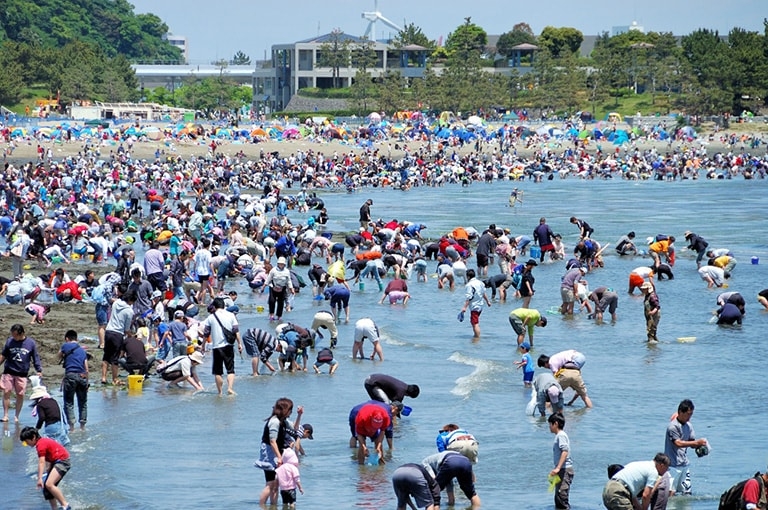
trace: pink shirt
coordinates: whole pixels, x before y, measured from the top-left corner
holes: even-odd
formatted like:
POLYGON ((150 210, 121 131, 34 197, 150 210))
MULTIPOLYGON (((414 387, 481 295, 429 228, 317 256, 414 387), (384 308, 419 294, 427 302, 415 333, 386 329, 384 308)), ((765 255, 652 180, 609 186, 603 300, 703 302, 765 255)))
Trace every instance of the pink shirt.
POLYGON ((284 463, 276 469, 276 478, 278 482, 280 490, 289 490, 296 489, 300 480, 300 475, 298 467, 288 463, 284 463))

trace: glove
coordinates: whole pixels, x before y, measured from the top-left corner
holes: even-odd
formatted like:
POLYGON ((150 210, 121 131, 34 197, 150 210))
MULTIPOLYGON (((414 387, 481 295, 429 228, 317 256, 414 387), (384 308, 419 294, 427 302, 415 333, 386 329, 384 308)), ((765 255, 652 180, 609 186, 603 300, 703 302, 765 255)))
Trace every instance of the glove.
POLYGON ((457 317, 457 318, 459 322, 463 322, 463 321, 465 317, 465 313, 464 311, 460 311, 457 317))

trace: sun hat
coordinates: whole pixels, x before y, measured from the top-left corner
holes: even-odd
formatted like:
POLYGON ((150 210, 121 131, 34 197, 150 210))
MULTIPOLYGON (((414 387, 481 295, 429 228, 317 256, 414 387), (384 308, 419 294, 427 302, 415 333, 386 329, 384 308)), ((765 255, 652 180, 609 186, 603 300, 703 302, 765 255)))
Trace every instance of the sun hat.
POLYGON ((649 282, 645 282, 640 286, 640 290, 642 291, 649 290, 647 291, 652 291, 653 289, 653 284, 652 284, 649 282))
POLYGON ((49 395, 45 386, 41 385, 35 387, 32 391, 30 396, 30 400, 36 400, 44 397, 48 397, 49 395))
POLYGON ((526 263, 526 265, 536 266, 539 264, 532 258, 530 258, 526 263))
POLYGON ((199 364, 202 364, 204 360, 204 357, 202 353, 198 351, 196 351, 189 355, 189 356, 191 360, 192 361, 199 364))

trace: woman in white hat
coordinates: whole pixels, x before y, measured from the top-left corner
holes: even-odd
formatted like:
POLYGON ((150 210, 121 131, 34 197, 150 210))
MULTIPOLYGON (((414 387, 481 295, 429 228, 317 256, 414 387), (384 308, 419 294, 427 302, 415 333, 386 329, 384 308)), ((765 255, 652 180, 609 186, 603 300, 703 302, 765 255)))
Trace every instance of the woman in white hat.
POLYGON ((291 277, 290 272, 287 266, 285 257, 280 256, 277 260, 276 266, 271 269, 266 280, 261 292, 267 287, 269 288, 269 296, 268 300, 269 312, 269 321, 281 320, 287 296, 289 292, 294 294, 294 290, 291 277))
POLYGON ((62 413, 58 402, 49 395, 45 386, 39 384, 33 388, 30 397, 33 409, 32 412, 33 417, 37 415, 37 422, 35 428, 39 430, 43 427, 43 432, 44 436, 55 440, 62 445, 66 447, 70 444, 67 429, 64 425, 62 419, 62 413))

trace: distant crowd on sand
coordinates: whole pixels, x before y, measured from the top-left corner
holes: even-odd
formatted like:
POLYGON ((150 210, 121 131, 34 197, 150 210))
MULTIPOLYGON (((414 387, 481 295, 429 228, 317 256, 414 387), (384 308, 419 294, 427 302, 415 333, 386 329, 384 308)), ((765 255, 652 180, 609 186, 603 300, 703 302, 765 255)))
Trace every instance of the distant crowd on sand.
MULTIPOLYGON (((547 318, 530 306, 536 291, 535 268, 547 258, 566 263, 562 279, 537 284, 559 286, 562 306, 547 313, 569 315, 583 308, 594 321, 618 320, 618 282, 604 282, 590 291, 585 275, 599 279, 607 244, 593 240, 594 229, 583 218, 569 218, 580 239, 574 248, 565 247, 543 218, 526 233, 492 225, 482 231, 460 226, 431 242, 423 238, 429 225, 416 221, 374 219, 372 199, 365 200, 359 211, 359 229, 335 240, 323 230, 331 213, 315 191, 330 186, 364 187, 389 185, 401 187, 506 179, 518 160, 513 151, 503 149, 459 157, 447 148, 426 146, 396 162, 378 153, 332 155, 304 152, 285 157, 269 153, 252 162, 220 156, 195 160, 135 161, 124 147, 104 162, 87 153, 58 162, 41 161, 16 168, 7 164, 0 199, 0 233, 5 236, 14 274, 0 281, 7 302, 26 306, 33 322, 44 322, 48 303, 93 302, 101 353, 101 384, 124 385, 119 372, 144 376, 155 371, 172 386, 189 384, 197 391, 205 391, 198 368, 210 358, 216 393, 234 395, 235 352, 249 354, 254 377, 261 369, 307 371, 310 352, 318 353, 312 367, 317 374, 326 364, 331 375, 340 367, 333 354, 340 343, 338 323, 351 321, 352 285, 364 285, 369 278, 377 283, 383 305, 408 306, 410 284, 429 285, 429 262, 435 260, 436 292, 464 283, 464 300, 457 319, 468 319, 477 340, 483 308, 518 298, 522 304, 507 316, 517 341, 524 384, 533 388, 529 413, 546 415, 555 440, 552 476, 556 508, 567 508, 573 469, 563 407, 581 399, 588 408, 592 406, 582 374, 587 356, 572 349, 533 359, 534 329, 547 326, 547 318), (268 293, 268 318, 262 328, 239 329, 237 293, 230 282, 243 278, 252 291, 268 293), (287 320, 299 299, 327 301, 308 325, 287 320), (68 275, 69 262, 88 258, 104 271, 68 275), (290 222, 289 209, 311 214, 301 225, 290 222), (563 392, 571 388, 576 394, 566 404, 563 392), (25 272, 35 263, 40 277, 25 272), (301 289, 310 287, 312 296, 302 297, 301 289), (135 260, 140 245, 144 261, 135 260)), ((87 423, 88 357, 74 329, 66 333, 60 356, 64 365, 64 414, 37 379, 31 392, 43 421, 33 430, 25 428, 20 435, 46 462, 40 462, 39 481, 52 505, 69 506, 56 486, 69 468, 65 433, 87 423)), ((654 508, 665 508, 667 494, 689 491, 686 449, 706 446, 706 440, 695 437, 689 421, 694 405, 684 400, 669 425, 665 454, 627 465, 613 474, 602 495, 607 509, 648 508, 655 492, 654 508)), ((612 176, 618 164, 672 178, 689 178, 713 171, 763 174, 766 160, 746 155, 710 157, 694 149, 659 156, 653 150, 615 155, 589 154, 576 147, 556 156, 545 150, 521 164, 523 179, 553 175, 545 166, 567 162, 612 176)), ((440 503, 439 489, 448 489, 448 503, 453 503, 453 478, 474 508, 480 506, 472 470, 478 446, 474 437, 455 423, 441 428, 443 450, 419 463, 400 466, 392 478, 400 509, 412 498, 419 507, 433 508, 440 503)), ((350 430, 361 464, 369 453, 366 439, 372 439, 380 463, 384 462, 383 440, 391 444, 391 427, 406 410, 403 397, 417 398, 419 387, 380 374, 365 385, 370 399, 350 412, 350 430)), ((278 490, 295 491, 282 499, 289 504, 299 486, 297 471, 279 475, 286 450, 303 437, 312 438, 313 428, 288 422, 294 403, 280 399, 265 427, 257 466, 264 470, 266 485, 260 500, 275 503, 278 490)), ((629 276, 629 293, 641 288, 648 343, 655 343, 663 305, 656 291, 657 279, 671 278, 676 256, 674 235, 658 235, 646 240, 652 264, 634 269, 629 276)), ((8 421, 12 394, 16 395, 15 419, 19 420, 30 368, 44 372, 33 341, 17 323, 2 353, 3 421, 8 421)), ((682 236, 696 255, 697 275, 710 286, 725 287, 737 264, 727 247, 712 248, 701 236, 687 230, 682 236)), ((370 359, 385 360, 375 316, 386 312, 369 309, 355 321, 352 358, 365 358, 365 339, 371 344, 370 359)), ((718 295, 718 322, 740 325, 746 301, 735 291, 718 295)), ((613 248, 620 257, 645 253, 646 247, 635 245, 635 232, 628 232, 613 248)), ((762 291, 761 303, 768 308, 768 291, 762 291)))

